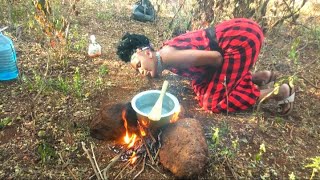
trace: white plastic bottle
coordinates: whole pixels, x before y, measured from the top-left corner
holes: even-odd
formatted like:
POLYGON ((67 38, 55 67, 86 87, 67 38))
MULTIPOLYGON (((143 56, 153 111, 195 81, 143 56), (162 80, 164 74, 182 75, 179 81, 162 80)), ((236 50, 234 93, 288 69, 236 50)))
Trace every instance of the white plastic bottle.
POLYGON ((89 44, 88 53, 89 57, 93 57, 91 58, 97 57, 101 55, 101 47, 96 41, 96 39, 94 35, 91 35, 90 37, 91 43, 89 44))

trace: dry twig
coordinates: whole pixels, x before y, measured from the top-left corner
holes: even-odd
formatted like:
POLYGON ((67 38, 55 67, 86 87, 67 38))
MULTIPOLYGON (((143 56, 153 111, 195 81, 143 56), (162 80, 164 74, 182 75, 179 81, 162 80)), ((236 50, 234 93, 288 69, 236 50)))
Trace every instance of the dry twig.
POLYGON ((102 179, 103 179, 102 172, 101 174, 100 167, 98 165, 97 161, 96 160, 93 148, 93 146, 94 145, 90 144, 91 146, 92 156, 96 167, 99 174, 102 179))
POLYGON ((134 177, 133 179, 135 179, 144 171, 145 167, 146 154, 145 154, 143 159, 142 168, 134 177))
POLYGON ((124 170, 129 166, 131 162, 129 161, 127 161, 127 162, 122 169, 115 178, 116 180, 119 176, 120 175, 121 175, 124 170))
POLYGON ((154 160, 156 160, 158 156, 162 145, 161 144, 161 136, 162 132, 161 129, 158 135, 158 139, 159 145, 158 149, 154 158, 154 160))
POLYGON ((300 77, 300 78, 307 82, 313 87, 317 89, 320 89, 320 87, 317 86, 303 76, 302 75, 298 77, 300 77))
POLYGON ((59 156, 63 164, 63 166, 67 168, 67 169, 74 179, 79 179, 77 178, 76 177, 73 173, 68 166, 68 163, 65 162, 61 154, 62 153, 58 153, 59 156))
MULTIPOLYGON (((144 158, 139 158, 138 162, 135 164, 135 166, 126 174, 131 174, 141 162, 143 159, 144 158)), ((126 175, 125 174, 125 176, 126 176, 126 175)))
POLYGON ((107 174, 110 169, 115 163, 116 162, 120 159, 121 155, 125 152, 124 148, 119 154, 112 159, 106 168, 101 171, 103 171, 103 175, 104 179, 108 179, 108 174, 107 174))
POLYGON ((151 160, 151 163, 154 164, 155 164, 154 160, 147 145, 146 144, 145 140, 144 139, 143 137, 142 140, 142 141, 145 147, 150 160, 151 160))
POLYGON ((104 178, 99 175, 102 173, 98 173, 98 172, 97 168, 98 169, 95 165, 94 161, 91 156, 88 150, 85 146, 85 144, 86 143, 82 142, 82 147, 91 163, 92 167, 93 167, 95 174, 98 180, 100 180, 104 178))
POLYGON ((158 170, 151 165, 147 163, 145 164, 147 165, 152 168, 152 169, 160 174, 166 178, 168 177, 164 174, 163 174, 158 170))

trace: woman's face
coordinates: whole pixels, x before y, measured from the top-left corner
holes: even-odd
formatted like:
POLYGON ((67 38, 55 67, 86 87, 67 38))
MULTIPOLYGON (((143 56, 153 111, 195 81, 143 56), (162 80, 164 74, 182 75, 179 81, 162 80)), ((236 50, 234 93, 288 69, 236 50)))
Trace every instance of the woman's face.
POLYGON ((153 56, 153 54, 149 49, 145 50, 138 49, 137 52, 132 55, 130 65, 135 69, 141 74, 145 76, 150 76, 155 77, 156 73, 156 68, 153 56))

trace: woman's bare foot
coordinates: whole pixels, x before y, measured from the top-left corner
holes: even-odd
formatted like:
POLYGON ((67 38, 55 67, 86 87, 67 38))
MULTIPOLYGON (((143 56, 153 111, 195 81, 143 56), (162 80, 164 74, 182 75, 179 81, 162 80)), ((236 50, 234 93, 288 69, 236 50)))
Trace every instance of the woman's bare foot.
POLYGON ((279 88, 279 92, 276 94, 274 94, 274 93, 270 95, 274 90, 274 88, 265 89, 260 91, 260 96, 258 100, 258 102, 262 100, 263 99, 267 100, 270 99, 274 99, 279 102, 278 103, 278 104, 281 109, 279 113, 281 114, 279 115, 286 115, 290 113, 293 107, 294 95, 294 89, 287 84, 282 84, 279 88))
POLYGON ((257 72, 252 75, 252 82, 257 85, 260 86, 264 86, 269 83, 276 80, 277 76, 277 73, 275 73, 270 71, 264 70, 266 71, 261 71, 257 72))
POLYGON ((279 111, 281 115, 288 115, 291 111, 293 109, 294 93, 294 87, 290 87, 289 84, 282 84, 279 89, 279 96, 275 98, 278 100, 278 104, 280 108, 280 111, 279 111))

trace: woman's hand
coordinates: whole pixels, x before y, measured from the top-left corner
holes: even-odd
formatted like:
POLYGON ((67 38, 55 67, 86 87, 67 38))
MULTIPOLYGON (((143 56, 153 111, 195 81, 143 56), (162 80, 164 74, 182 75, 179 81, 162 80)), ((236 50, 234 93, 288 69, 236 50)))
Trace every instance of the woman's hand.
POLYGON ((157 77, 157 63, 155 55, 156 54, 149 49, 145 50, 138 49, 137 52, 132 55, 131 59, 131 63, 132 67, 138 71, 141 74, 145 76, 157 77))

